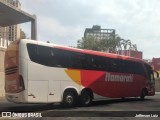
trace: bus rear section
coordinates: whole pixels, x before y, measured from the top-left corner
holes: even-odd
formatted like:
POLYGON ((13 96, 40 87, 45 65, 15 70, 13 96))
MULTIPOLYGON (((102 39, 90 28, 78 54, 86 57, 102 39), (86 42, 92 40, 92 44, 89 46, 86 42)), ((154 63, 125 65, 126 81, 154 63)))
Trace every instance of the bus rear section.
POLYGON ((24 98, 23 99, 24 89, 25 91, 24 83, 22 75, 19 74, 19 42, 21 41, 14 41, 14 42, 10 44, 8 48, 6 49, 5 56, 5 64, 4 62, 5 66, 5 95, 7 100, 13 102, 21 102, 25 100, 23 100, 24 98))

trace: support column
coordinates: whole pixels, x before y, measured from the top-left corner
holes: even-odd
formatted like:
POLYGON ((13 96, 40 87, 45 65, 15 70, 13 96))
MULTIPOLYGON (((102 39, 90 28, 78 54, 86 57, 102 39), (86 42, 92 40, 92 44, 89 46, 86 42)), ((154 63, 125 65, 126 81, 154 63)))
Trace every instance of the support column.
POLYGON ((36 15, 33 15, 34 18, 31 22, 31 39, 33 40, 37 40, 37 19, 36 15))

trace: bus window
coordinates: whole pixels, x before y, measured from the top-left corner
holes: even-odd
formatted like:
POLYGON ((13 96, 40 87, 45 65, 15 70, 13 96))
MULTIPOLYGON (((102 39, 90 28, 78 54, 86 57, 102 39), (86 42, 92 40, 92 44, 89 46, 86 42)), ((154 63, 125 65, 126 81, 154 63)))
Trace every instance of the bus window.
POLYGON ((38 59, 38 52, 37 54, 38 50, 37 52, 38 48, 37 50, 37 45, 33 44, 27 44, 27 48, 29 56, 31 60, 32 61, 37 63, 38 59))
POLYGON ((39 46, 38 47, 38 58, 37 62, 40 64, 48 66, 51 66, 51 60, 52 62, 51 57, 51 47, 39 46))
POLYGON ((112 72, 121 72, 122 73, 123 72, 122 67, 123 64, 121 60, 117 59, 111 59, 107 58, 106 61, 106 65, 107 71, 112 72))
POLYGON ((31 60, 32 61, 39 64, 51 67, 60 67, 64 68, 69 67, 69 63, 68 52, 63 50, 58 49, 50 47, 43 46, 32 44, 27 44, 27 48, 28 50, 29 56, 31 60))
POLYGON ((152 75, 153 73, 152 68, 148 65, 146 63, 145 65, 147 77, 150 81, 152 77, 153 79, 154 75, 152 75))
POLYGON ((105 59, 102 57, 96 56, 92 56, 92 62, 91 60, 92 64, 92 68, 95 70, 100 71, 105 71, 105 66, 104 62, 105 64, 105 59))
POLYGON ((82 61, 84 56, 84 55, 80 53, 72 52, 69 53, 70 63, 70 67, 76 69, 82 69, 81 59, 82 61))
POLYGON ((134 69, 136 74, 140 74, 139 75, 145 76, 145 74, 144 69, 142 64, 137 62, 137 64, 135 61, 134 65, 135 69, 134 69))
POLYGON ((55 48, 51 49, 54 50, 51 52, 54 52, 54 56, 52 56, 52 60, 55 61, 57 62, 53 64, 52 67, 56 67, 67 68, 72 67, 70 65, 69 56, 69 52, 67 51, 55 48))
POLYGON ((86 70, 93 70, 91 62, 92 61, 92 57, 90 55, 86 54, 85 53, 82 57, 81 55, 81 60, 82 68, 86 70))
POLYGON ((104 62, 105 66, 105 70, 109 72, 111 72, 112 65, 111 61, 112 63, 111 59, 107 58, 105 58, 105 64, 104 62))

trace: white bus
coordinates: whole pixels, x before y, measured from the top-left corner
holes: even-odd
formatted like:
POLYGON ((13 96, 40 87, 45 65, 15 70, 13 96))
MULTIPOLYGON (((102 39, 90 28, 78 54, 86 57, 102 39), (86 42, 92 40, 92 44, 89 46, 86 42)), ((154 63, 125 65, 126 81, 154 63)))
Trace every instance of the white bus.
POLYGON ((55 45, 54 44, 30 40, 22 39, 23 40, 15 41, 9 45, 6 51, 5 58, 5 93, 7 100, 12 102, 19 103, 51 103, 60 102, 67 106, 73 106, 78 100, 84 105, 89 105, 93 99, 110 98, 138 97, 139 95, 143 100, 146 95, 151 96, 155 94, 154 81, 154 76, 152 68, 148 64, 143 61, 139 59, 119 55, 100 52, 93 51, 89 50, 84 50, 55 45))

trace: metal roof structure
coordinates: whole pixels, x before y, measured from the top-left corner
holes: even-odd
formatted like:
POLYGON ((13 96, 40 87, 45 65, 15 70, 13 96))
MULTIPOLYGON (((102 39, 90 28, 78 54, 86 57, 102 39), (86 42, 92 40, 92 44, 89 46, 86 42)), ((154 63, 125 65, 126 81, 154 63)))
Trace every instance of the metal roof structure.
POLYGON ((32 23, 31 26, 31 39, 32 39, 36 40, 37 38, 37 28, 36 17, 35 15, 31 15, 26 12, 22 11, 22 10, 17 8, 10 4, 9 4, 4 0, 0 0, 0 26, 2 27, 6 27, 12 25, 23 23, 27 22, 31 22, 32 23))

